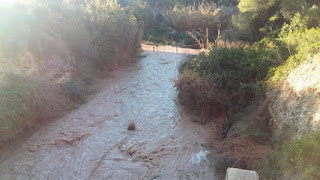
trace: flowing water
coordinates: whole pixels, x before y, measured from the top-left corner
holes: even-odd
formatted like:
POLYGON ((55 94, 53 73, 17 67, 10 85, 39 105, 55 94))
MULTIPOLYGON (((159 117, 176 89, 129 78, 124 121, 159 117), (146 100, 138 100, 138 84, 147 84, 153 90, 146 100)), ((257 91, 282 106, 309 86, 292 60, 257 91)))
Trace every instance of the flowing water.
POLYGON ((214 164, 210 159, 211 152, 206 148, 206 144, 216 130, 213 124, 201 125, 192 121, 194 117, 180 107, 176 99, 176 90, 174 86, 174 80, 178 74, 178 67, 181 61, 185 58, 185 54, 162 52, 146 52, 144 57, 136 64, 113 72, 111 77, 106 79, 102 90, 93 97, 89 102, 62 118, 42 128, 35 133, 25 142, 13 149, 2 150, 0 160, 0 179, 22 179, 113 179, 118 180, 135 179, 215 179, 214 164), (135 122, 136 131, 127 131, 129 122, 135 122))

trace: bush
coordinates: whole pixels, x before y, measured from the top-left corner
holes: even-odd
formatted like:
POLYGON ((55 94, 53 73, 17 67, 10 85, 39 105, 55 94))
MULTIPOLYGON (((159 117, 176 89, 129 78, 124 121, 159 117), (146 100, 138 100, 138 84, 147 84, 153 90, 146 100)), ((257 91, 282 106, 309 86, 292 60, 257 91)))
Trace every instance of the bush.
POLYGON ((0 144, 4 143, 27 130, 34 127, 46 120, 58 117, 73 105, 69 99, 79 103, 84 102, 86 94, 85 83, 92 80, 98 69, 113 69, 122 64, 129 63, 139 51, 141 31, 135 18, 126 14, 123 8, 118 5, 116 0, 108 1, 95 0, 91 1, 53 1, 27 0, 20 3, 0 7, 0 78, 0 137, 0 144))
POLYGON ((138 53, 138 49, 140 45, 140 40, 141 32, 138 26, 137 21, 135 17, 128 17, 125 12, 123 8, 118 5, 116 0, 106 1, 99 1, 85 1, 83 9, 86 14, 86 20, 89 32, 91 32, 92 38, 92 44, 95 51, 95 58, 98 67, 106 66, 107 68, 112 69, 120 65, 125 63, 134 56, 138 53), (124 49, 127 51, 122 51, 124 49))
POLYGON ((290 71, 296 67, 304 61, 310 56, 312 56, 318 53, 320 48, 320 28, 315 28, 307 29, 307 20, 298 13, 291 21, 290 25, 286 24, 283 27, 281 31, 279 40, 285 45, 290 55, 286 61, 280 66, 275 68, 271 70, 270 77, 271 77, 268 81, 270 86, 276 85, 282 81, 288 75, 290 71))
POLYGON ((1 79, 0 88, 0 137, 0 145, 31 128, 37 126, 41 123, 45 122, 47 118, 58 117, 60 110, 56 106, 62 107, 64 102, 63 97, 59 97, 56 89, 41 79, 29 76, 10 73, 8 73, 1 79), (56 110, 53 112, 52 110, 56 110))
POLYGON ((218 34, 218 28, 222 32, 232 28, 231 15, 237 13, 236 1, 233 0, 219 1, 219 5, 213 2, 208 2, 192 1, 179 3, 179 1, 151 3, 148 0, 146 4, 141 1, 136 2, 128 6, 128 3, 123 3, 128 13, 136 17, 139 22, 144 25, 144 39, 149 41, 167 44, 171 44, 175 42, 182 45, 191 45, 196 44, 194 40, 185 33, 187 31, 197 31, 203 34, 208 27, 210 40, 214 40, 218 34), (163 9, 168 12, 151 12, 158 8, 163 4, 163 9), (158 17, 159 13, 161 18, 158 17))
POLYGON ((166 36, 170 41, 175 42, 177 43, 172 43, 172 45, 183 45, 181 46, 188 45, 195 45, 196 43, 191 37, 184 32, 181 32, 173 30, 174 31, 170 31, 166 36))
POLYGON ((186 70, 182 72, 179 78, 180 79, 176 81, 176 85, 179 91, 178 96, 179 102, 189 108, 195 112, 201 114, 199 115, 218 116, 225 111, 225 100, 223 95, 215 88, 213 83, 208 80, 207 78, 199 76, 200 75, 190 70, 186 70))
POLYGON ((75 102, 81 103, 85 101, 85 85, 83 81, 79 79, 73 79, 75 80, 71 80, 63 84, 62 86, 66 93, 69 98, 75 102))
POLYGON ((189 6, 176 6, 171 10, 170 15, 170 27, 174 28, 175 30, 183 32, 187 31, 191 31, 200 29, 204 32, 208 27, 210 35, 217 35, 218 29, 220 27, 222 31, 230 27, 232 23, 231 20, 231 16, 236 12, 236 8, 229 6, 230 7, 223 6, 219 7, 216 3, 203 3, 202 4, 189 6))
POLYGON ((320 179, 320 153, 319 155, 320 147, 320 131, 316 132, 302 137, 301 138, 286 142, 279 151, 275 151, 267 156, 265 162, 265 167, 262 173, 263 177, 270 179, 308 179, 313 180, 320 179))
POLYGON ((247 107, 243 110, 231 116, 231 122, 240 121, 244 122, 245 126, 243 126, 239 129, 238 130, 240 131, 240 135, 249 137, 256 143, 263 145, 269 145, 272 138, 272 134, 273 132, 271 126, 269 126, 271 116, 268 110, 269 106, 267 98, 264 102, 256 102, 247 107))
POLYGON ((271 60, 273 56, 272 52, 265 50, 260 50, 252 48, 248 49, 242 48, 233 48, 229 49, 225 48, 219 48, 211 51, 209 55, 202 54, 187 62, 184 69, 197 73, 200 77, 207 78, 211 82, 210 86, 214 85, 215 91, 220 93, 217 95, 223 95, 226 100, 225 105, 226 103, 228 109, 238 111, 249 105, 256 99, 264 95, 264 81, 268 73, 268 69, 274 64, 271 60))

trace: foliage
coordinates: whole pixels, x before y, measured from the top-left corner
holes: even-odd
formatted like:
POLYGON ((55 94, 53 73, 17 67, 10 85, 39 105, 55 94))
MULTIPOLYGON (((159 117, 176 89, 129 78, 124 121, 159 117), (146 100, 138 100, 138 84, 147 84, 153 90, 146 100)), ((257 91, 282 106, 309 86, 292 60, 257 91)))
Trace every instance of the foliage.
POLYGON ((187 31, 199 30, 204 32, 208 28, 209 30, 209 34, 216 37, 219 29, 224 29, 228 28, 231 24, 231 16, 235 10, 233 7, 228 7, 222 6, 220 7, 215 4, 208 4, 204 3, 198 6, 194 5, 193 6, 181 7, 175 6, 172 10, 170 14, 170 26, 177 30, 182 32, 187 31))
POLYGON ((208 27, 209 31, 210 39, 214 40, 219 32, 218 31, 222 32, 227 29, 232 29, 231 15, 237 12, 236 6, 238 2, 237 0, 168 0, 164 1, 144 0, 139 0, 135 1, 131 0, 121 0, 120 3, 125 10, 127 14, 133 15, 143 27, 144 31, 143 39, 150 41, 167 44, 172 44, 191 45, 196 43, 188 36, 185 35, 185 31, 193 31, 199 33, 203 33, 208 27))
POLYGON ((306 16, 310 18, 309 22, 309 27, 316 27, 319 23, 319 13, 318 2, 309 1, 305 0, 282 0, 284 1, 276 0, 244 0, 239 2, 238 6, 240 13, 233 16, 233 22, 234 26, 238 28, 240 32, 244 35, 243 38, 247 38, 251 34, 251 41, 256 41, 261 39, 265 36, 272 37, 277 37, 284 22, 289 22, 294 15, 299 12, 306 16))
POLYGON ((65 91, 66 92, 68 97, 72 100, 76 102, 84 102, 85 98, 85 86, 84 82, 80 79, 76 79, 74 80, 73 80, 66 82, 62 85, 62 87, 65 91))
POLYGON ((264 170, 262 174, 265 178, 272 179, 306 179, 315 180, 320 178, 320 163, 319 161, 320 157, 318 152, 320 151, 320 143, 319 145, 320 137, 320 131, 316 132, 302 137, 301 138, 286 142, 279 151, 276 151, 268 155, 266 159, 266 165, 264 170))
POLYGON ((12 139, 26 130, 33 127, 37 124, 45 122, 47 118, 57 117, 61 111, 61 108, 64 108, 63 103, 62 105, 63 99, 58 93, 58 89, 44 81, 40 79, 29 76, 24 75, 20 75, 12 73, 7 73, 1 78, 0 89, 0 112, 0 134, 1 136, 0 141, 0 146, 7 141, 12 139), (54 109, 55 110, 55 114, 51 111, 54 109))
POLYGON ((1 109, 1 126, 2 130, 5 129, 11 129, 13 126, 18 125, 17 129, 22 128, 18 126, 26 126, 27 122, 23 122, 33 118, 37 112, 37 109, 43 105, 42 102, 45 99, 41 99, 41 94, 36 86, 37 82, 29 79, 20 77, 14 74, 6 74, 2 80, 1 87, 0 86, 1 92, 1 105, 0 103, 1 109))
MULTIPOLYGON (((210 3, 215 3, 221 5, 230 6, 234 6, 238 4, 238 0, 165 0, 161 1, 162 5, 173 6, 171 5, 177 4, 181 6, 185 6, 197 4, 210 3)), ((156 1, 158 0, 141 0, 145 2, 146 2, 151 5, 154 5, 158 3, 160 3, 156 1)))
POLYGON ((89 1, 85 0, 84 3, 83 8, 87 16, 88 23, 89 29, 92 35, 92 44, 96 52, 96 61, 98 61, 98 65, 108 65, 112 67, 118 67, 121 53, 121 49, 127 49, 130 56, 134 55, 139 45, 139 29, 135 18, 133 17, 129 18, 125 13, 124 9, 119 6, 116 0, 108 1, 97 0, 95 1, 89 1), (132 52, 128 51, 131 50, 132 52))
POLYGON ((194 72, 191 70, 184 70, 180 76, 178 81, 176 81, 176 86, 179 90, 178 96, 179 102, 195 112, 203 116, 218 116, 225 111, 225 105, 226 101, 223 96, 209 79, 205 77, 201 77, 198 73, 194 72))
POLYGON ((302 17, 299 13, 295 15, 290 24, 284 24, 284 25, 281 31, 279 40, 284 44, 285 44, 290 54, 288 58, 284 63, 284 64, 276 68, 272 69, 269 81, 269 85, 275 85, 285 78, 292 69, 296 67, 310 56, 316 55, 319 51, 320 45, 320 38, 319 34, 320 32, 320 28, 315 28, 307 29, 307 19, 302 17))
POLYGON ((233 19, 234 25, 239 29, 242 34, 247 34, 243 32, 249 33, 252 36, 251 41, 255 41, 261 39, 263 35, 267 33, 266 31, 269 28, 273 29, 283 23, 283 19, 281 17, 277 17, 277 12, 279 8, 279 0, 244 0, 239 3, 238 7, 240 12, 239 14, 234 16, 233 19), (267 24, 268 28, 264 29, 267 24))
POLYGON ((127 15, 115 0, 109 1, 96 0, 92 1, 81 0, 77 1, 70 1, 29 0, 6 7, 0 6, 0 78, 0 111, 0 142, 4 143, 24 132, 31 127, 37 127, 43 120, 55 118, 74 106, 70 99, 78 103, 84 102, 87 93, 86 88, 88 79, 92 79, 99 69, 112 69, 130 61, 138 53, 142 31, 135 17, 127 15))
POLYGON ((201 55, 190 61, 185 68, 197 73, 202 77, 208 77, 212 81, 219 92, 226 95, 228 108, 236 111, 244 108, 245 107, 258 97, 263 96, 263 90, 264 86, 263 83, 268 73, 268 67, 271 67, 273 64, 271 60, 273 57, 272 53, 267 50, 236 48, 221 48, 212 50, 208 56, 205 55, 201 55))
MULTIPOLYGON (((285 79, 292 69, 296 68, 300 63, 319 54, 320 44, 320 18, 319 1, 311 0, 241 0, 238 5, 239 13, 227 13, 226 20, 232 20, 232 25, 224 26, 221 36, 224 39, 216 38, 215 47, 208 55, 201 54, 186 62, 182 69, 178 86, 179 94, 178 98, 182 102, 190 100, 188 108, 199 103, 203 103, 199 112, 212 105, 218 107, 217 100, 221 99, 229 114, 226 119, 226 129, 242 128, 238 132, 229 134, 225 144, 247 137, 259 145, 263 144, 262 149, 272 142, 277 142, 276 146, 286 143, 279 150, 269 155, 266 159, 265 168, 262 173, 264 178, 269 179, 319 179, 320 166, 318 162, 320 158, 315 153, 319 151, 319 132, 285 143, 292 132, 292 127, 284 126, 278 139, 273 139, 271 127, 269 123, 270 115, 266 105, 262 103, 265 98, 265 87, 276 88, 285 79), (236 48, 220 45, 223 40, 242 40, 253 44, 249 46, 236 48), (203 87, 207 88, 209 93, 196 96, 192 99, 191 95, 201 94, 203 87), (210 99, 207 103, 202 98, 210 99)), ((176 29, 190 28, 195 24, 202 28, 200 20, 204 19, 205 25, 210 25, 211 22, 206 22, 205 18, 198 18, 198 24, 193 22, 191 18, 196 18, 196 10, 190 8, 188 12, 185 7, 176 10, 179 18, 174 25, 176 29), (183 18, 190 20, 190 25, 186 22, 183 18), (188 13, 193 15, 187 16, 188 13)), ((251 145, 237 148, 237 153, 242 151, 246 152, 251 145)), ((222 162, 222 169, 226 168, 230 162, 222 162)), ((240 157, 238 161, 244 161, 249 157, 240 157)), ((235 146, 231 145, 225 149, 229 151, 235 146)), ((214 28, 212 33, 218 31, 214 28)), ((220 17, 214 17, 216 21, 220 17)), ((217 10, 222 7, 216 6, 217 10)))

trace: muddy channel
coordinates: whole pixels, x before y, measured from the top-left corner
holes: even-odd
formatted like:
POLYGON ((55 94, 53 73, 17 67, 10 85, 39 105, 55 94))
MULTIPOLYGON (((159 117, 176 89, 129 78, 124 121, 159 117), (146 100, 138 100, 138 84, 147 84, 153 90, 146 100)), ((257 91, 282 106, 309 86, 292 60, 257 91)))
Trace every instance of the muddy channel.
POLYGON ((144 51, 144 57, 140 61, 128 67, 122 68, 114 72, 104 81, 102 90, 98 93, 87 103, 76 110, 40 129, 23 143, 13 149, 2 150, 0 158, 0 180, 22 179, 63 179, 67 180, 74 179, 109 179, 113 180, 160 179, 172 180, 179 179, 196 179, 211 180, 216 179, 214 167, 213 155, 207 147, 207 143, 213 138, 215 130, 214 124, 201 125, 193 121, 195 117, 190 114, 180 106, 176 99, 176 89, 174 85, 174 80, 178 75, 178 67, 189 51, 184 52, 179 50, 181 52, 160 52, 144 51), (136 131, 127 131, 128 123, 135 122, 136 131))

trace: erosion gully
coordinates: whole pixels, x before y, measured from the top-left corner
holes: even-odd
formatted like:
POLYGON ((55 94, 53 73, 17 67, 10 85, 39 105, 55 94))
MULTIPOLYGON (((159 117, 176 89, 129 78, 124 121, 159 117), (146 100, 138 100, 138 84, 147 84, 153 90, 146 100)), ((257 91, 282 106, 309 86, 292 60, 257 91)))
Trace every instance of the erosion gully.
POLYGON ((161 47, 156 52, 148 51, 153 48, 149 46, 144 46, 144 58, 132 65, 112 72, 110 76, 104 80, 102 90, 78 109, 55 121, 41 128, 24 142, 13 148, 5 148, 0 151, 0 179, 5 180, 16 179, 20 180, 31 179, 109 179, 113 180, 158 179, 216 179, 214 168, 215 164, 212 159, 213 155, 206 145, 215 134, 215 126, 211 122, 204 125, 194 122, 195 117, 179 106, 176 97, 177 92, 173 82, 178 77, 178 67, 187 54, 198 53, 193 50, 185 50, 173 48, 161 47), (136 122, 136 131, 131 131, 126 130, 130 121, 136 122))

